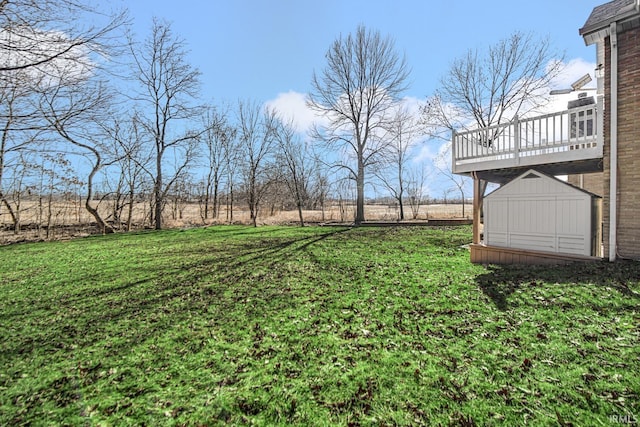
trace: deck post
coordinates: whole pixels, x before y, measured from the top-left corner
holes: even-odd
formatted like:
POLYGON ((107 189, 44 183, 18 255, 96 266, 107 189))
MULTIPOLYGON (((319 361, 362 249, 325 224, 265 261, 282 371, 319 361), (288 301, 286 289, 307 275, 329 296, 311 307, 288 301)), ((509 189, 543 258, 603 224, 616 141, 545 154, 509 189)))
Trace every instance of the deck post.
POLYGON ((521 131, 520 127, 519 118, 517 113, 514 118, 512 123, 514 127, 514 157, 515 165, 520 165, 520 152, 521 140, 520 142, 521 135, 521 131))
POLYGON ((473 244, 478 244, 481 242, 480 235, 481 211, 483 200, 484 191, 481 180, 474 171, 472 175, 474 181, 473 204, 473 238, 472 240, 473 244))
POLYGON ((456 144, 456 132, 453 128, 451 137, 452 145, 451 144, 452 150, 452 162, 451 169, 453 173, 457 173, 456 164, 457 153, 456 144))

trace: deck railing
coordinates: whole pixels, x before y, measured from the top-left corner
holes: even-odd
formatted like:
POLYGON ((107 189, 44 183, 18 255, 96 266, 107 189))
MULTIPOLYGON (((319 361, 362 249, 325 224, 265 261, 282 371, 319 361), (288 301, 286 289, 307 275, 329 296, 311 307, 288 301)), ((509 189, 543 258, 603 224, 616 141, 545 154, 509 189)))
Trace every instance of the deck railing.
POLYGON ((598 158, 602 158, 602 113, 602 97, 599 97, 597 103, 536 117, 518 120, 517 118, 509 123, 478 129, 461 132, 454 132, 452 144, 454 173, 458 173, 551 163, 598 158))

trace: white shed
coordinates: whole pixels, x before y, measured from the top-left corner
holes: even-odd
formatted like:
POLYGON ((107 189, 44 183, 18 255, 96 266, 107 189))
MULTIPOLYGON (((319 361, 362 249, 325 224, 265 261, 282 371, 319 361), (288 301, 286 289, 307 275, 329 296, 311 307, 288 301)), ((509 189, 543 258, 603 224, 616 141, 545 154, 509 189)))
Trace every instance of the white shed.
POLYGON ((555 178, 533 170, 529 170, 485 197, 483 206, 484 212, 484 245, 530 250, 591 256, 600 256, 601 198, 596 195, 575 187, 555 178))

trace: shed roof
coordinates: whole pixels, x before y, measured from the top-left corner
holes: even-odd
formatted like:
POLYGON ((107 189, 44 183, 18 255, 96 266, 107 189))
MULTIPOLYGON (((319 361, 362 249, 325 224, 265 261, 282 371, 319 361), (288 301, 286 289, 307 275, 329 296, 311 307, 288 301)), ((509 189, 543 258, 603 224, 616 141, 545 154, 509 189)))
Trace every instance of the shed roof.
POLYGON ((502 192, 509 193, 512 187, 517 187, 517 182, 524 179, 535 178, 541 178, 550 182, 556 188, 561 189, 562 192, 572 192, 581 193, 592 198, 601 198, 601 196, 595 194, 552 176, 534 169, 529 169, 529 170, 507 183, 496 189, 491 193, 486 195, 485 198, 502 193, 502 192))

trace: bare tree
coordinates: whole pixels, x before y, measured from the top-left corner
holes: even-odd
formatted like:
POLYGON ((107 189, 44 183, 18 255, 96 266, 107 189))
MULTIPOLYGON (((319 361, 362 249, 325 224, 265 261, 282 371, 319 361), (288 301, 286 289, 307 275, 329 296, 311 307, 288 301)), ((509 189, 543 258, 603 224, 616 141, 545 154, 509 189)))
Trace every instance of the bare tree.
POLYGON ((322 166, 322 164, 314 154, 313 163, 313 172, 311 182, 310 196, 312 200, 312 209, 317 209, 319 206, 321 210, 321 220, 325 222, 325 209, 327 200, 329 196, 330 186, 330 180, 326 170, 322 166))
MULTIPOLYGON (((347 176, 335 178, 334 193, 334 199, 337 199, 340 218, 340 222, 344 222, 347 220, 348 208, 352 207, 355 199, 353 191, 353 183, 354 181, 347 176)), ((353 216, 350 218, 356 220, 353 216)), ((353 213, 355 217, 355 212, 353 212, 353 213)))
POLYGON ((169 24, 154 18, 150 35, 139 49, 132 48, 135 64, 135 75, 140 87, 137 99, 143 106, 140 116, 140 122, 144 129, 150 136, 155 150, 154 193, 154 217, 156 229, 162 229, 162 213, 165 202, 165 197, 170 191, 172 186, 193 161, 197 151, 196 146, 198 137, 202 131, 183 130, 186 121, 198 114, 200 107, 189 104, 198 95, 200 72, 187 62, 187 53, 184 42, 174 35, 169 24), (173 167, 171 175, 167 176, 166 163, 168 154, 173 154, 173 167))
POLYGON ((0 72, 22 70, 48 75, 51 71, 50 65, 62 61, 71 61, 84 68, 93 68, 97 62, 91 58, 102 55, 109 49, 113 48, 116 30, 127 22, 127 13, 120 12, 110 16, 96 11, 105 8, 88 2, 79 2, 75 0, 11 0, 0 2, 0 72), (93 21, 96 25, 86 25, 93 21))
POLYGON ((396 112, 388 127, 386 137, 390 140, 385 155, 385 163, 384 167, 376 171, 376 176, 390 192, 392 196, 398 204, 399 208, 399 220, 405 220, 404 204, 405 190, 407 180, 407 163, 410 158, 409 153, 410 149, 414 146, 416 138, 419 134, 421 130, 420 122, 417 116, 415 116, 405 107, 400 107, 396 112))
POLYGON ((466 55, 454 61, 446 75, 441 80, 441 87, 427 102, 423 112, 426 123, 447 132, 447 139, 451 130, 472 127, 484 128, 503 123, 523 114, 534 108, 538 107, 547 100, 547 89, 551 80, 561 72, 562 57, 552 49, 549 39, 536 39, 530 34, 515 32, 510 36, 489 47, 487 51, 469 50, 466 55))
POLYGON ((240 101, 238 105, 237 115, 238 123, 238 147, 240 155, 242 182, 246 196, 252 224, 257 227, 257 218, 260 204, 270 183, 269 168, 272 166, 276 115, 272 109, 264 109, 260 104, 240 101))
POLYGON ((54 85, 43 89, 40 106, 42 113, 52 130, 56 132, 64 140, 80 150, 79 154, 86 157, 90 163, 91 167, 86 180, 87 191, 85 199, 85 208, 93 217, 103 233, 114 233, 114 228, 104 220, 96 207, 92 205, 95 175, 104 167, 116 160, 104 158, 108 151, 103 142, 104 136, 99 125, 106 119, 111 101, 111 93, 105 86, 103 82, 98 81, 91 83, 84 80, 69 79, 62 68, 58 82, 54 85))
MULTIPOLYGON (((0 131, 0 203, 4 205, 12 219, 15 231, 19 231, 19 213, 16 206, 12 206, 5 193, 5 171, 12 158, 21 159, 21 153, 29 148, 34 148, 39 133, 42 129, 39 112, 33 106, 33 99, 35 95, 32 79, 23 71, 0 71, 2 78, 0 88, 0 120, 2 124, 0 131)), ((25 167, 29 164, 19 161, 20 167, 25 167)))
POLYGON ((426 193, 426 181, 428 177, 424 167, 409 169, 406 185, 407 197, 413 220, 417 218, 421 207, 427 194, 426 193))
MULTIPOLYGON (((489 47, 487 51, 469 50, 465 56, 453 62, 449 71, 441 80, 441 88, 428 100, 423 110, 424 122, 432 128, 431 136, 443 138, 449 143, 451 132, 457 129, 491 129, 478 134, 478 143, 489 148, 502 130, 498 125, 523 115, 544 104, 546 100, 550 81, 562 71, 562 56, 553 51, 549 39, 536 39, 530 34, 515 32, 511 36, 489 47)), ((488 184, 485 180, 477 179, 474 185, 474 202, 479 208, 474 213, 474 241, 479 239, 479 227, 483 198, 488 184)))
POLYGON ((313 174, 313 156, 311 156, 308 145, 297 135, 292 123, 278 120, 275 133, 278 149, 277 160, 280 167, 278 168, 283 175, 283 180, 293 198, 299 217, 300 226, 304 227, 303 207, 309 198, 309 189, 311 178, 313 174))
POLYGON ((132 118, 116 117, 109 123, 102 126, 110 141, 109 149, 111 156, 117 160, 114 164, 119 182, 114 209, 126 210, 126 218, 124 222, 127 231, 131 231, 133 224, 133 216, 136 197, 141 191, 145 174, 149 176, 154 176, 150 173, 151 155, 150 150, 145 150, 146 145, 135 113, 132 118), (118 207, 117 200, 123 199, 118 207))
POLYGON ((55 237, 55 226, 59 224, 58 221, 66 209, 67 204, 56 203, 57 195, 63 194, 70 184, 76 180, 72 166, 72 162, 69 160, 68 156, 62 153, 51 153, 43 152, 34 158, 35 162, 31 165, 31 169, 34 180, 33 185, 34 192, 37 196, 36 219, 38 233, 39 235, 44 227, 45 238, 48 239, 55 237))
POLYGON ((173 220, 180 220, 184 219, 184 210, 191 200, 193 184, 190 180, 190 175, 186 173, 178 177, 178 178, 173 186, 170 194, 168 195, 171 200, 171 211, 173 220))
MULTIPOLYGON (((441 174, 446 177, 450 180, 454 187, 447 190, 453 190, 457 191, 460 195, 462 206, 462 216, 465 217, 466 194, 468 189, 469 178, 461 175, 457 175, 452 172, 450 166, 442 168, 436 165, 436 167, 441 174)), ((445 164, 449 164, 448 162, 445 164)))
MULTIPOLYGON (((66 82, 73 80, 78 82, 92 74, 117 53, 117 48, 120 44, 118 29, 126 23, 127 17, 125 11, 111 15, 95 11, 102 9, 94 4, 72 0, 11 0, 0 2, 0 83, 2 94, 0 118, 4 125, 0 153, 0 192, 2 188, 2 177, 7 156, 28 149, 36 149, 34 141, 43 141, 43 126, 41 114, 33 105, 46 106, 45 110, 54 106, 46 101, 41 103, 36 99, 45 90, 52 95, 63 76, 66 82)), ((18 219, 5 197, 0 197, 14 220, 18 219)), ((68 114, 67 106, 63 106, 60 115, 68 114)))
POLYGON ((34 161, 35 153, 31 151, 23 150, 19 150, 11 155, 11 160, 3 165, 4 173, 2 184, 2 188, 3 204, 10 216, 13 224, 14 233, 17 234, 21 231, 21 221, 23 209, 23 200, 29 197, 34 189, 32 177, 34 172, 33 166, 36 162, 34 161))
POLYGON ((360 224, 365 218, 364 209, 365 169, 379 160, 380 153, 384 146, 384 141, 376 136, 388 121, 388 113, 406 87, 406 83, 409 73, 405 58, 398 55, 390 38, 383 38, 378 31, 371 31, 360 25, 354 34, 338 38, 326 53, 327 65, 319 75, 314 73, 312 80, 312 90, 308 99, 308 106, 323 114, 328 121, 328 125, 315 128, 315 137, 324 142, 333 149, 344 149, 344 155, 351 155, 355 165, 348 163, 347 159, 337 159, 336 166, 347 170, 356 183, 357 194, 355 223, 360 224))
POLYGON ((226 219, 229 224, 233 223, 234 219, 234 212, 235 190, 241 163, 240 139, 238 137, 238 130, 235 128, 233 133, 234 137, 229 139, 225 145, 223 155, 224 170, 226 179, 226 194, 225 201, 226 219))
POLYGON ((208 219, 210 210, 213 218, 218 218, 219 212, 219 196, 221 181, 225 173, 225 167, 229 165, 226 161, 228 157, 227 151, 229 150, 231 142, 235 137, 236 129, 229 122, 227 111, 210 107, 206 109, 203 118, 203 126, 205 130, 201 139, 204 146, 204 154, 205 166, 207 171, 204 183, 204 206, 203 219, 208 219))

